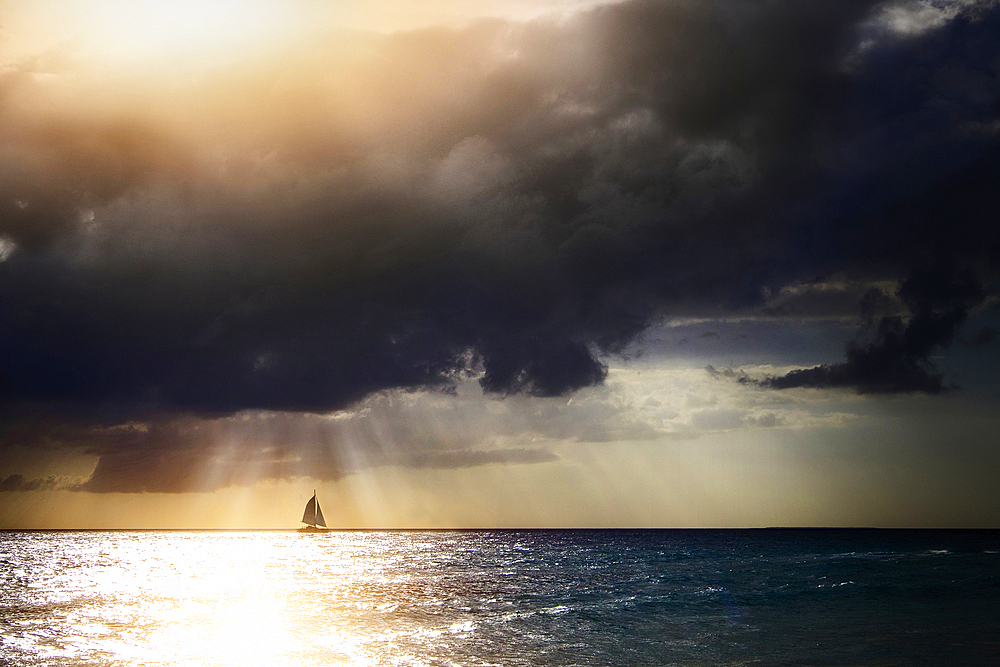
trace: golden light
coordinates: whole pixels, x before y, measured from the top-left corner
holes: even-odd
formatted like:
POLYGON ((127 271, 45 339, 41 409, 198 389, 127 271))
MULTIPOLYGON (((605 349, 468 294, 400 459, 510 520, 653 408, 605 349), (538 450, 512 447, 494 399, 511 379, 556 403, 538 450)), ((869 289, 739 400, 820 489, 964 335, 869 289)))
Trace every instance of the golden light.
POLYGON ((289 664, 287 656, 296 656, 304 664, 320 664, 321 656, 337 655, 340 664, 364 666, 376 664, 383 637, 369 624, 377 602, 368 600, 368 586, 387 587, 378 565, 381 543, 369 544, 365 536, 351 533, 324 536, 321 540, 302 539, 295 533, 234 533, 205 539, 205 533, 168 533, 136 539, 136 534, 109 535, 103 539, 107 565, 65 575, 67 587, 97 592, 104 606, 83 605, 66 616, 67 638, 58 649, 63 657, 85 662, 96 654, 118 664, 216 665, 220 667, 289 664))
POLYGON ((193 59, 210 62, 220 58, 229 58, 266 49, 292 37, 302 4, 294 1, 260 0, 92 0, 78 5, 77 39, 85 50, 108 60, 131 64, 152 64, 157 62, 193 59))

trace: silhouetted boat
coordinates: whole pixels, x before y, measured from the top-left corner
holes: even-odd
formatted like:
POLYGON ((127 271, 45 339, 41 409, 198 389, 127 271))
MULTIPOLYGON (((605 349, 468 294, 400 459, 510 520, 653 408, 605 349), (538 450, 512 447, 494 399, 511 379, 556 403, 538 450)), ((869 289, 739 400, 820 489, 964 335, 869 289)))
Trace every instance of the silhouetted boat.
POLYGON ((303 516, 301 521, 307 525, 297 530, 300 532, 321 532, 327 528, 316 494, 315 489, 313 496, 307 503, 305 507, 303 516))

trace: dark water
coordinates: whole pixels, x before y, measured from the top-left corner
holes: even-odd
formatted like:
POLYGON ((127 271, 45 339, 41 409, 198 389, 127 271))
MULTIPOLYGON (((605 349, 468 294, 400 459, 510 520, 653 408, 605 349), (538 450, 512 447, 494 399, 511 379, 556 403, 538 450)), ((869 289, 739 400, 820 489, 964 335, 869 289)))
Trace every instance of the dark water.
POLYGON ((334 532, 317 536, 282 532, 0 532, 0 665, 960 665, 1000 665, 1000 531, 761 530, 679 531, 623 531, 334 532))

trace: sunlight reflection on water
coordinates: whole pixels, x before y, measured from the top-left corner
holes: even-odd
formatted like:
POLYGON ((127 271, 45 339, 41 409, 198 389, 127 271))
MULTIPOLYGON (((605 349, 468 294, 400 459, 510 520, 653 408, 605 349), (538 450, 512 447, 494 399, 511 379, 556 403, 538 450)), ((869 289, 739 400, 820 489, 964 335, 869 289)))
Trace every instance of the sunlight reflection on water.
POLYGON ((350 666, 539 665, 672 665, 685 666, 816 663, 833 664, 1000 664, 1000 644, 993 640, 998 621, 997 532, 899 531, 610 531, 330 532, 147 532, 0 532, 0 666, 64 665, 106 667, 350 666))
MULTIPOLYGON (((365 617, 372 612, 387 614, 397 602, 384 600, 389 585, 384 569, 398 564, 400 556, 391 552, 384 535, 353 533, 302 535, 291 533, 128 533, 28 534, 33 548, 22 548, 20 567, 7 574, 24 584, 29 594, 17 604, 8 622, 16 631, 5 635, 9 661, 18 657, 92 664, 191 665, 376 664, 376 650, 384 657, 386 642, 413 632, 379 632, 365 617)), ((405 570, 394 569, 395 584, 406 579, 405 570)), ((449 626, 422 628, 423 632, 448 631, 449 626)))

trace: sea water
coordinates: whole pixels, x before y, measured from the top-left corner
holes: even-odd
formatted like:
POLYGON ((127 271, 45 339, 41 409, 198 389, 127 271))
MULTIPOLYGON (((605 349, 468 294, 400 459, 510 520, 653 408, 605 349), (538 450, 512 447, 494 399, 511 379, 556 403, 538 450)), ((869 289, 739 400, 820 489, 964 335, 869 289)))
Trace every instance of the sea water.
POLYGON ((0 665, 34 665, 306 666, 327 665, 998 665, 1000 656, 1000 531, 768 530, 655 531, 477 531, 443 532, 382 531, 303 534, 292 532, 0 532, 0 665))

